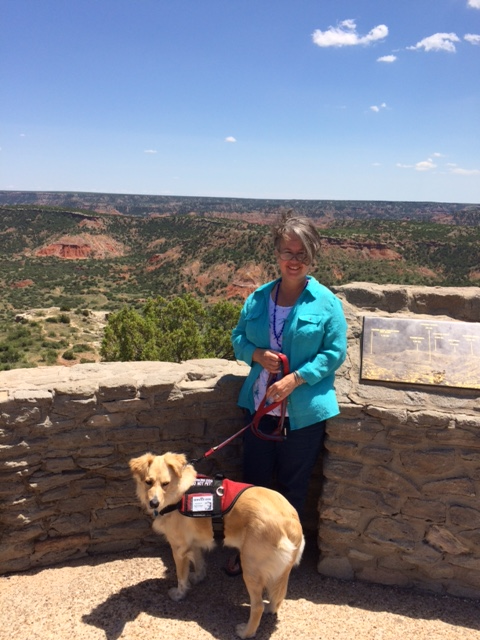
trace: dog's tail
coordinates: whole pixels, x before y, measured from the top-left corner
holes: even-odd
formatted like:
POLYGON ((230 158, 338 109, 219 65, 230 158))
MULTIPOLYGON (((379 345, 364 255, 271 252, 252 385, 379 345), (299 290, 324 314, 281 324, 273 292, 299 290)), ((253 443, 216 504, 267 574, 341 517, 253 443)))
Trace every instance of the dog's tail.
POLYGON ((294 566, 298 566, 300 563, 303 553, 305 546, 305 539, 303 535, 302 536, 301 542, 297 550, 294 563, 294 566))
POLYGON ((305 540, 303 534, 299 545, 295 544, 292 540, 285 536, 280 541, 278 545, 278 550, 279 558, 281 559, 280 566, 296 566, 300 563, 305 546, 305 540))

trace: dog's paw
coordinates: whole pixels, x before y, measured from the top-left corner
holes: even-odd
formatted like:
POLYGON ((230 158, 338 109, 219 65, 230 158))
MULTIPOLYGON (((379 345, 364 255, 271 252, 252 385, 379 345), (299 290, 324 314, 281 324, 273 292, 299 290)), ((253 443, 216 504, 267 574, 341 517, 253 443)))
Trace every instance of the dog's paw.
POLYGON ((265 604, 265 607, 264 612, 268 614, 274 614, 276 615, 278 611, 279 605, 275 605, 269 602, 265 604))
POLYGON ((251 634, 247 634, 247 629, 248 625, 247 623, 244 623, 236 625, 236 635, 243 639, 247 638, 251 638, 255 637, 255 633, 251 634))
POLYGON ((183 589, 176 587, 175 588, 171 588, 168 590, 168 594, 171 599, 177 602, 178 602, 184 599, 186 595, 187 591, 187 589, 183 589))
POLYGON ((189 580, 192 585, 194 585, 198 584, 204 580, 207 574, 206 569, 204 566, 199 572, 191 572, 189 575, 189 580))
POLYGON ((271 614, 277 613, 276 612, 276 610, 272 604, 272 603, 269 602, 265 604, 264 613, 271 614))

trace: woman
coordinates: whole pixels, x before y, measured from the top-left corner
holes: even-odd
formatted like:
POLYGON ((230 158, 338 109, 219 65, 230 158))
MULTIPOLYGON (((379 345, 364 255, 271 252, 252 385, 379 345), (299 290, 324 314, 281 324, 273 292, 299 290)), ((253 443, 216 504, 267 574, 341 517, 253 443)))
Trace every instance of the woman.
MULTIPOLYGON (((247 298, 237 326, 232 333, 232 341, 236 357, 250 365, 251 369, 240 392, 239 405, 248 411, 247 420, 251 420, 263 397, 269 402, 276 403, 286 399, 287 417, 285 421, 286 439, 280 442, 260 439, 250 429, 246 431, 244 443, 244 481, 276 489, 288 499, 302 517, 310 476, 323 445, 326 420, 338 414, 339 410, 334 387, 334 375, 346 357, 346 322, 340 300, 308 273, 320 245, 320 237, 311 220, 286 214, 274 229, 274 248, 280 272, 279 278, 260 287, 247 298), (283 376, 279 352, 287 356, 291 373, 283 376)), ((278 407, 261 419, 259 427, 263 433, 274 433, 282 416, 278 407)))

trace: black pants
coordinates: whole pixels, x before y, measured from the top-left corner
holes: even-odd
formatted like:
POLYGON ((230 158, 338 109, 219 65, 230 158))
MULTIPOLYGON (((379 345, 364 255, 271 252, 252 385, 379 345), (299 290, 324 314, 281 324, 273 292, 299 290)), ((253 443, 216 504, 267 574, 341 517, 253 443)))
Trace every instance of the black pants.
MULTIPOLYGON (((290 430, 288 418, 286 418, 287 434, 286 440, 282 442, 276 442, 263 440, 258 437, 249 429, 245 432, 244 439, 243 481, 249 483, 274 489, 284 495, 302 517, 311 474, 314 466, 323 447, 326 421, 322 421, 300 429, 290 430)), ((267 415, 260 420, 260 428, 263 433, 272 433, 277 426, 279 418, 267 415)), ((252 417, 248 412, 246 419, 251 423, 252 417)))

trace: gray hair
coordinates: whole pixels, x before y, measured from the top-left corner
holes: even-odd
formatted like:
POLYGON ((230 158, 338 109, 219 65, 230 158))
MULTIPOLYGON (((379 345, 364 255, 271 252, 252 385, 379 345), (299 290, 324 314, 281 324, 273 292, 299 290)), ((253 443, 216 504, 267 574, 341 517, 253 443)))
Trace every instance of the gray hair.
POLYGON ((302 243, 310 263, 312 263, 320 247, 321 239, 317 229, 310 219, 304 217, 296 216, 291 210, 281 214, 278 222, 273 228, 274 245, 277 250, 282 239, 285 240, 293 236, 297 236, 302 243))

